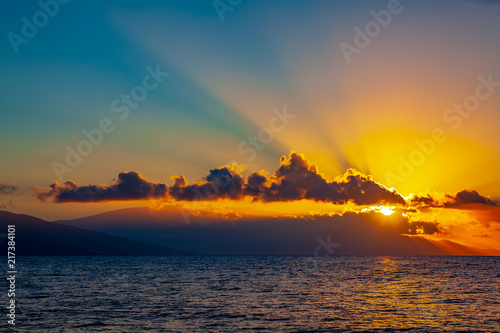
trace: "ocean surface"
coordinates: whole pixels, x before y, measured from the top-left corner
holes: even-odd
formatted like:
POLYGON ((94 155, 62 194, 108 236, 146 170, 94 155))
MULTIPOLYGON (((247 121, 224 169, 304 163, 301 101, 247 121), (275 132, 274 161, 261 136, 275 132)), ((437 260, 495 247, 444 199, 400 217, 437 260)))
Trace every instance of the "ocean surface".
POLYGON ((5 283, 2 294, 4 314, 0 326, 0 331, 67 332, 500 332, 500 257, 230 257, 17 257, 16 305, 16 327, 8 326, 5 307, 8 302, 5 283))

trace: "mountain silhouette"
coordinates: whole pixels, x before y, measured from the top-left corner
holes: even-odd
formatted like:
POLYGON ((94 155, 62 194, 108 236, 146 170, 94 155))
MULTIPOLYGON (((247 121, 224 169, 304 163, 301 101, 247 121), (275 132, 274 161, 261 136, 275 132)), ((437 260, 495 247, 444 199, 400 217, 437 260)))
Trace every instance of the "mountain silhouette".
POLYGON ((0 211, 0 246, 3 255, 7 255, 7 225, 15 225, 15 252, 16 256, 53 255, 165 255, 193 255, 193 252, 176 250, 159 245, 106 234, 101 232, 82 229, 77 227, 48 222, 32 216, 12 213, 7 211, 0 211))
POLYGON ((500 251, 473 248, 446 240, 437 241, 416 235, 408 235, 408 222, 400 217, 387 217, 377 213, 369 214, 346 213, 342 216, 323 216, 312 219, 302 218, 247 216, 235 219, 220 216, 197 214, 190 214, 188 219, 179 207, 172 205, 159 210, 151 210, 147 207, 122 209, 77 219, 56 222, 161 245, 166 244, 180 250, 187 250, 210 255, 387 255, 499 255, 500 251), (328 248, 328 242, 340 244, 338 247, 328 248))

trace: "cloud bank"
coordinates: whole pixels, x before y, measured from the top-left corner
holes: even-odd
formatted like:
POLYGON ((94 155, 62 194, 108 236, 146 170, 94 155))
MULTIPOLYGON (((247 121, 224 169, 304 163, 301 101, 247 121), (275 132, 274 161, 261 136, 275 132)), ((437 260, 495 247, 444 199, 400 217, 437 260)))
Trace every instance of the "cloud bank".
POLYGON ((246 179, 241 175, 236 166, 225 166, 210 170, 208 175, 195 184, 189 184, 183 175, 172 177, 174 185, 170 187, 163 183, 153 183, 148 181, 137 172, 133 171, 120 173, 115 184, 110 186, 102 185, 80 186, 71 180, 61 184, 55 180, 48 188, 38 187, 34 190, 36 197, 44 201, 52 198, 56 202, 96 202, 118 200, 133 200, 167 198, 179 201, 189 201, 227 199, 238 200, 244 197, 252 197, 253 200, 266 202, 289 201, 306 199, 337 204, 353 203, 358 205, 381 204, 405 204, 404 198, 398 193, 373 180, 371 176, 365 175, 353 169, 349 169, 344 175, 332 181, 326 180, 318 171, 316 165, 311 163, 302 155, 292 152, 288 157, 283 156, 280 161, 280 165, 271 177, 267 177, 264 172, 255 172, 249 175, 246 179))
MULTIPOLYGON (((305 199, 320 202, 337 204, 376 205, 397 205, 417 207, 434 207, 453 208, 468 207, 472 205, 496 206, 495 202, 473 190, 465 189, 453 195, 445 194, 441 196, 427 194, 413 195, 407 200, 394 189, 390 189, 374 180, 372 176, 364 174, 354 169, 348 169, 345 174, 329 181, 319 172, 317 166, 309 161, 302 155, 292 151, 289 155, 281 157, 279 166, 270 177, 263 171, 251 173, 247 178, 243 177, 236 165, 224 166, 210 170, 207 176, 193 184, 189 184, 183 175, 171 177, 174 183, 171 187, 163 183, 150 182, 138 172, 133 171, 123 172, 119 174, 115 184, 109 186, 103 185, 80 186, 71 180, 61 184, 55 180, 48 188, 35 187, 35 196, 44 201, 51 199, 58 203, 73 202, 93 202, 160 199, 168 199, 174 201, 210 201, 222 199, 237 200, 249 197, 254 201, 269 202, 285 202, 305 199)), ((0 184, 0 191, 4 185, 4 191, 9 191, 9 185, 0 184)))
POLYGON ((53 197, 55 202, 61 203, 66 202, 96 202, 122 200, 138 200, 156 198, 165 198, 168 189, 165 184, 148 182, 141 174, 133 171, 120 173, 114 184, 110 186, 100 185, 96 185, 80 186, 72 181, 67 181, 62 184, 56 181, 51 184, 49 189, 40 187, 35 188, 35 193, 36 197, 43 201, 53 197))
POLYGON ((480 194, 476 191, 471 189, 464 189, 453 195, 449 194, 445 194, 441 196, 429 194, 422 195, 422 194, 413 196, 409 199, 409 203, 413 206, 423 207, 446 208, 469 208, 473 206, 497 206, 498 204, 487 197, 480 194))

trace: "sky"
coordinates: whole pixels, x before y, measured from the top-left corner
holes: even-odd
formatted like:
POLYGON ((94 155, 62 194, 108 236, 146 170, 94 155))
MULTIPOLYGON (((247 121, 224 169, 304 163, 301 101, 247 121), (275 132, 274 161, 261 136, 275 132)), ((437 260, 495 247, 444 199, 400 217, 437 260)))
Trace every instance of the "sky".
POLYGON ((249 209, 278 214, 342 214, 346 210, 379 212, 382 206, 415 222, 442 223, 440 231, 455 230, 454 239, 472 238, 466 244, 493 247, 500 231, 498 205, 500 197, 500 112, 500 4, 496 1, 252 1, 58 1, 10 3, 0 14, 0 32, 4 36, 0 50, 0 208, 52 220, 77 218, 126 207, 161 206, 171 202, 192 205, 194 201, 210 201, 218 209, 229 205, 241 215, 249 209), (190 191, 221 183, 216 174, 231 177, 231 185, 212 197, 194 198, 190 191), (348 182, 357 181, 356 189, 351 191, 348 182), (365 185, 375 192, 363 193, 365 185))

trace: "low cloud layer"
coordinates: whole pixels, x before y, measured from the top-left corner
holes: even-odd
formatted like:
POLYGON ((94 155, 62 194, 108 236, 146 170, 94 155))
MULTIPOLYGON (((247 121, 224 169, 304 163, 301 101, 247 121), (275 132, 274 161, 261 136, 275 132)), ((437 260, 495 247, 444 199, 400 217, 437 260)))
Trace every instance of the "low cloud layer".
POLYGON ((272 176, 268 177, 263 173, 252 173, 246 180, 234 166, 225 166, 211 170, 203 180, 194 184, 189 184, 183 175, 172 177, 174 185, 169 187, 165 184, 149 182, 137 172, 132 171, 120 174, 115 184, 110 186, 102 185, 80 186, 71 180, 61 184, 55 181, 48 188, 36 187, 35 194, 41 201, 53 198, 55 202, 95 202, 117 200, 135 200, 157 198, 168 198, 179 201, 189 201, 227 199, 238 200, 244 197, 250 197, 256 201, 271 202, 300 200, 304 199, 337 204, 354 203, 359 205, 382 204, 405 204, 404 198, 394 190, 390 190, 372 178, 353 169, 349 169, 344 175, 333 181, 326 180, 318 171, 316 165, 309 162, 302 155, 292 152, 288 157, 282 156, 279 167, 272 176))
POLYGON ((226 166, 225 167, 217 168, 209 171, 209 174, 205 177, 203 182, 191 185, 188 184, 184 176, 171 177, 174 179, 174 186, 170 187, 169 192, 171 198, 182 201, 211 200, 219 199, 223 198, 237 200, 242 198, 245 194, 245 181, 239 172, 232 167, 226 166))
MULTIPOLYGON (((496 206, 495 202, 473 190, 463 190, 453 195, 414 195, 407 200, 395 190, 375 181, 372 176, 363 174, 353 169, 348 169, 345 174, 330 181, 320 174, 316 165, 308 161, 303 155, 291 152, 289 156, 283 156, 280 160, 280 165, 270 177, 264 171, 251 173, 247 178, 243 178, 236 165, 224 166, 210 170, 207 176, 194 184, 189 184, 183 175, 171 177, 174 183, 171 187, 163 183, 150 182, 139 173, 134 171, 120 173, 114 185, 96 185, 80 186, 72 181, 61 183, 54 181, 49 188, 36 187, 35 196, 44 201, 52 199, 56 202, 92 202, 159 199, 167 199, 175 201, 208 201, 222 199, 239 200, 249 196, 253 201, 270 202, 284 202, 304 199, 334 204, 379 205, 396 205, 422 207, 460 208, 475 205, 496 206)), ((14 192, 13 186, 0 183, 0 192, 14 192)))
POLYGON ((7 195, 11 195, 17 193, 19 190, 17 186, 16 185, 12 185, 6 184, 0 181, 0 194, 7 195))
POLYGON ((350 202, 360 205, 381 204, 405 204, 404 198, 394 190, 390 190, 383 185, 374 181, 372 177, 363 174, 353 169, 349 169, 342 177, 330 182, 325 179, 318 171, 316 165, 309 162, 301 155, 292 152, 288 158, 282 157, 280 166, 269 179, 262 175, 257 173, 250 175, 246 191, 262 201, 287 201, 305 199, 342 204, 350 202))
POLYGON ((423 195, 415 195, 411 197, 409 201, 412 206, 427 207, 456 208, 464 208, 474 206, 497 206, 498 204, 489 198, 478 193, 477 191, 469 189, 465 189, 453 195, 445 194, 441 196, 429 194, 423 195))
POLYGON ((55 180, 51 185, 49 189, 40 187, 35 188, 35 194, 40 200, 44 201, 50 198, 54 198, 54 201, 59 203, 68 202, 94 202, 124 200, 138 200, 154 198, 164 198, 167 193, 167 186, 162 183, 155 183, 149 182, 137 172, 131 171, 120 173, 114 185, 109 186, 101 185, 96 185, 80 186, 72 181, 68 181, 61 184, 55 180))

